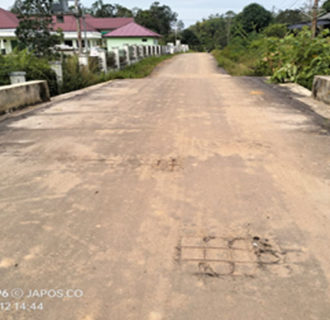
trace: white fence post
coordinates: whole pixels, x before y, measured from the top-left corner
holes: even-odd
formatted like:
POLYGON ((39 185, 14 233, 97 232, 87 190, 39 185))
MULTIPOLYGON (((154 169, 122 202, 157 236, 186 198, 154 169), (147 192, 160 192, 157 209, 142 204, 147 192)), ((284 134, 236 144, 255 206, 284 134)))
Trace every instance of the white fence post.
POLYGON ((136 63, 138 60, 138 49, 137 45, 133 45, 134 55, 134 62, 136 63))
POLYGON ((131 63, 130 58, 130 54, 129 45, 124 45, 123 49, 125 50, 126 54, 127 61, 127 65, 130 65, 131 63))
POLYGON ((101 63, 103 71, 104 71, 106 74, 108 70, 107 65, 107 58, 106 51, 104 50, 100 50, 99 55, 100 60, 101 58, 101 63))
POLYGON ((113 54, 114 52, 116 64, 117 69, 120 69, 121 68, 120 61, 119 48, 117 47, 113 47, 112 50, 113 54))
POLYGON ((54 62, 50 62, 50 66, 53 71, 55 72, 56 76, 57 84, 60 85, 63 83, 63 74, 62 63, 59 61, 52 61, 54 62))
POLYGON ((139 54, 140 52, 139 56, 142 60, 144 57, 144 48, 141 44, 141 46, 138 46, 139 54))
POLYGON ((80 54, 78 58, 79 62, 79 65, 82 66, 88 66, 88 54, 80 54))

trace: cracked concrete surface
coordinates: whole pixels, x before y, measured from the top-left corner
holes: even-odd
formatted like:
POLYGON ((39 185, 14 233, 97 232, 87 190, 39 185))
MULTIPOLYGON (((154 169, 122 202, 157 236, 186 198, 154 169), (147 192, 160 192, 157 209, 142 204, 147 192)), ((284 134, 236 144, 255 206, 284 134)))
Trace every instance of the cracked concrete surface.
POLYGON ((67 100, 0 122, 0 216, 1 230, 0 255, 0 289, 22 288, 27 296, 29 289, 81 289, 85 295, 81 298, 0 298, 0 303, 11 303, 9 311, 0 310, 0 319, 67 320, 188 320, 210 319, 328 320, 330 312, 329 294, 330 266, 329 246, 330 236, 330 136, 313 114, 303 112, 300 105, 254 79, 232 77, 219 72, 212 57, 207 54, 188 54, 178 56, 162 65, 149 79, 116 81, 67 100), (45 310, 15 310, 16 304, 42 302, 45 310))

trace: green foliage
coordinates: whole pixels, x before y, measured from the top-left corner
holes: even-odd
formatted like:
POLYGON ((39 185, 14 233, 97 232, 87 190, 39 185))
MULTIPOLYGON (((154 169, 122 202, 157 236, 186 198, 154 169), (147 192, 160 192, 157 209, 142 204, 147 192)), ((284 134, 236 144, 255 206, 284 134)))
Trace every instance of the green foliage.
POLYGON ((122 66, 126 66, 128 61, 127 56, 126 50, 122 49, 120 50, 119 51, 119 55, 120 65, 122 66))
POLYGON ((148 57, 135 64, 129 66, 122 70, 118 71, 113 71, 106 75, 106 80, 118 79, 135 78, 142 78, 146 77, 152 73, 152 72, 158 64, 172 57, 171 55, 167 55, 167 56, 152 57, 148 57))
POLYGON ((213 50, 212 53, 216 59, 218 63, 218 66, 225 69, 226 71, 232 75, 236 76, 251 75, 253 74, 253 70, 250 69, 247 65, 242 63, 238 61, 235 61, 227 57, 228 52, 221 50, 213 50))
POLYGON ((263 7, 260 5, 256 3, 252 3, 244 8, 242 12, 237 16, 237 20, 242 23, 242 26, 245 31, 245 32, 249 33, 254 31, 257 32, 261 31, 264 28, 269 25, 272 19, 272 14, 263 7))
POLYGON ((263 58, 259 63, 260 67, 265 69, 272 73, 272 80, 279 82, 296 82, 310 89, 315 75, 330 75, 330 44, 329 31, 327 30, 322 33, 315 38, 311 40, 311 32, 307 27, 296 35, 291 34, 282 39, 265 39, 265 41, 272 41, 272 43, 268 50, 264 53, 263 58))
POLYGON ((302 22, 306 20, 306 16, 304 15, 303 14, 301 10, 292 10, 288 9, 286 10, 281 11, 276 15, 275 19, 275 23, 282 24, 290 25, 295 24, 302 22))
POLYGON ((116 4, 104 3, 103 0, 96 0, 92 5, 90 9, 86 10, 91 14, 96 17, 133 17, 133 13, 132 10, 118 4, 116 4))
POLYGON ((188 44, 189 45, 191 49, 197 50, 201 50, 200 49, 201 44, 199 39, 195 33, 195 32, 190 29, 187 29, 182 32, 181 37, 182 43, 188 44))
POLYGON ((95 73, 100 73, 101 71, 100 63, 101 63, 100 59, 99 57, 95 57, 89 56, 88 59, 88 67, 90 72, 95 73))
POLYGON ((287 28, 286 24, 271 24, 264 29, 263 34, 268 37, 273 37, 284 38, 288 32, 288 28, 287 28))
MULTIPOLYGON (((216 15, 214 16, 210 16, 209 19, 197 23, 189 29, 199 40, 194 40, 198 49, 206 51, 211 51, 216 48, 223 48, 227 43, 228 38, 227 33, 223 31, 227 29, 227 20, 222 16, 216 15), (198 41, 200 43, 197 45, 198 41)), ((192 34, 189 35, 192 36, 192 34)))
POLYGON ((213 15, 201 22, 198 22, 182 33, 182 38, 183 42, 189 44, 193 49, 203 51, 211 51, 215 49, 221 49, 225 47, 237 38, 248 39, 250 38, 251 34, 255 34, 260 32, 269 25, 272 19, 271 13, 258 4, 252 4, 244 8, 243 12, 237 15, 234 12, 230 11, 223 15, 213 15))
POLYGON ((96 70, 91 70, 87 67, 79 66, 79 61, 77 56, 69 56, 65 58, 63 64, 63 85, 61 89, 61 93, 77 90, 97 83, 101 81, 98 74, 93 72, 96 70))
POLYGON ((328 0, 324 2, 322 6, 322 10, 323 8, 326 12, 330 12, 330 0, 328 0))
POLYGON ((116 67, 116 63, 115 54, 112 52, 107 52, 107 57, 106 55, 107 63, 108 68, 114 68, 116 67))
POLYGON ((98 0, 94 2, 89 10, 88 10, 93 16, 98 17, 115 17, 114 9, 115 11, 115 9, 113 5, 111 4, 105 3, 101 0, 98 0))
POLYGON ((47 80, 49 87, 51 95, 56 95, 58 91, 56 80, 56 75, 50 67, 47 60, 43 58, 38 58, 31 53, 26 50, 21 51, 16 51, 8 55, 0 56, 0 85, 10 84, 9 73, 17 71, 25 71, 27 81, 34 80, 47 80))
POLYGON ((60 43, 61 38, 59 34, 52 34, 52 10, 53 0, 24 0, 16 2, 15 9, 20 24, 16 30, 16 34, 19 42, 18 45, 20 49, 27 48, 39 56, 48 56, 52 54, 52 47, 60 43))
POLYGON ((131 65, 119 71, 112 71, 106 74, 102 73, 96 73, 89 68, 79 66, 78 58, 76 56, 72 56, 66 58, 63 64, 63 80, 64 85, 61 89, 61 93, 77 90, 106 81, 115 79, 134 78, 142 78, 148 76, 160 62, 161 62, 172 57, 173 56, 148 57, 133 65, 131 65))
POLYGON ((165 5, 161 6, 159 2, 154 2, 150 7, 150 8, 146 10, 138 9, 135 16, 135 21, 140 24, 166 37, 171 33, 171 30, 174 23, 177 22, 177 13, 173 12, 169 6, 165 5))
POLYGON ((287 35, 283 38, 273 37, 263 37, 262 34, 248 41, 234 39, 231 44, 221 51, 214 51, 213 54, 217 60, 220 66, 225 68, 228 72, 234 75, 248 75, 265 76, 269 75, 274 82, 295 82, 311 89, 313 81, 314 75, 330 75, 330 31, 325 31, 319 35, 315 39, 311 39, 311 31, 307 28, 295 34, 291 34, 287 35))

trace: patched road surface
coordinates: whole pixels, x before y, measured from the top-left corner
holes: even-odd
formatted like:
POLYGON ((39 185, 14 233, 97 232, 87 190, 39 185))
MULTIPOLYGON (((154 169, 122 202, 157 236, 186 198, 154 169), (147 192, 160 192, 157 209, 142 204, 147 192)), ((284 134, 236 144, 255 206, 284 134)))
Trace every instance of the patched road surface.
POLYGON ((70 99, 0 122, 0 319, 65 320, 330 320, 330 137, 322 125, 323 120, 304 110, 303 106, 279 94, 269 86, 255 79, 236 78, 220 73, 212 57, 207 54, 189 54, 178 56, 162 65, 149 79, 115 81, 70 99))

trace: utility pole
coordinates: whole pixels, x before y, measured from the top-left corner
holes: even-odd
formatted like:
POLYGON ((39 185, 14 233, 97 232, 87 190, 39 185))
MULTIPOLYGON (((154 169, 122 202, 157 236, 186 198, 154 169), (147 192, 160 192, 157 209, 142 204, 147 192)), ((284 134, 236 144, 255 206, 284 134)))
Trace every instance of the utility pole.
POLYGON ((77 25, 77 29, 78 45, 79 55, 83 54, 82 53, 82 42, 81 27, 80 12, 79 3, 78 1, 80 0, 75 0, 75 8, 76 14, 75 14, 77 25))
POLYGON ((312 28, 312 38, 315 38, 317 30, 318 11, 319 0, 314 0, 313 11, 312 28))

